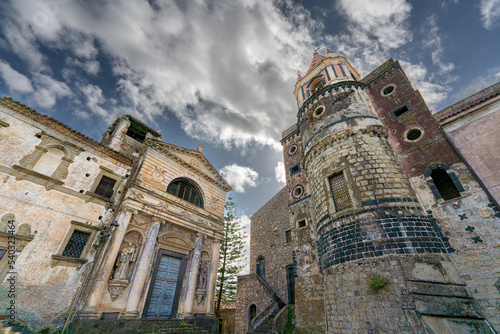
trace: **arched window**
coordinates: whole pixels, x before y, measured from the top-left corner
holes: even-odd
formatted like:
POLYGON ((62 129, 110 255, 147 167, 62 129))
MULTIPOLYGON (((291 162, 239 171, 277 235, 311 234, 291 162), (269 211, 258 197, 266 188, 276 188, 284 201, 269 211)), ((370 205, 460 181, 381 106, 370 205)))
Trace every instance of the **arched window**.
POLYGON ((257 310, 257 308, 255 304, 252 304, 248 309, 248 326, 250 331, 251 323, 252 319, 256 316, 257 310))
POLYGON ((256 271, 257 275, 263 279, 265 278, 265 260, 263 256, 259 256, 257 259, 256 266, 256 271))
POLYGON ((175 179, 168 185, 167 192, 196 205, 203 208, 203 200, 199 189, 186 179, 175 179))
POLYGON ((321 79, 319 82, 315 84, 312 90, 313 93, 315 93, 322 89, 324 85, 323 81, 321 79))
POLYGON ((455 198, 460 197, 460 193, 451 177, 447 172, 447 171, 441 168, 438 168, 431 171, 430 175, 439 193, 444 200, 449 200, 455 198))

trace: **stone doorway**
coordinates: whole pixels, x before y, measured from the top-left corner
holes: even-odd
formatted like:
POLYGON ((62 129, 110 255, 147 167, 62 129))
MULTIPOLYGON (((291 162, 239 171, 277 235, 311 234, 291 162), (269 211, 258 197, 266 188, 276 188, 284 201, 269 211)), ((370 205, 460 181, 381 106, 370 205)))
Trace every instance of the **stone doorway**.
POLYGON ((182 287, 182 279, 184 275, 185 265, 185 255, 161 249, 158 254, 153 273, 145 308, 144 317, 148 319, 170 319, 175 318, 177 311, 181 287, 182 287))

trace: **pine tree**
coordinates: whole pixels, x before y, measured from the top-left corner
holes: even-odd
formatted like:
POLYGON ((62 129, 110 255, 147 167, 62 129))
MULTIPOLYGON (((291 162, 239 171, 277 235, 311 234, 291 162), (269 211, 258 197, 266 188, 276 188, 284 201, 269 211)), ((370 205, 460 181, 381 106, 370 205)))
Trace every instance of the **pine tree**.
POLYGON ((236 206, 230 194, 225 204, 224 220, 225 224, 223 234, 223 238, 220 245, 220 249, 218 271, 217 289, 216 291, 217 295, 216 316, 219 317, 220 305, 222 300, 236 300, 237 276, 240 273, 244 266, 243 260, 245 260, 244 255, 244 241, 245 235, 238 216, 236 212, 236 206))

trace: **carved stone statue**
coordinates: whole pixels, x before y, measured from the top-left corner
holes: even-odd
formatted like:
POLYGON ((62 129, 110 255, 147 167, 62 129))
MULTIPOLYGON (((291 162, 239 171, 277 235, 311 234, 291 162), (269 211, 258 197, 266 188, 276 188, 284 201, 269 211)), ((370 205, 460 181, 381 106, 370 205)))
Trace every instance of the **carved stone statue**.
POLYGON ((127 276, 129 265, 136 260, 136 245, 129 243, 128 246, 122 249, 116 263, 117 268, 115 272, 114 279, 127 279, 127 276))
POLYGON ((208 276, 208 272, 209 268, 208 267, 209 263, 203 262, 202 261, 198 275, 197 285, 197 289, 206 289, 207 285, 208 276))

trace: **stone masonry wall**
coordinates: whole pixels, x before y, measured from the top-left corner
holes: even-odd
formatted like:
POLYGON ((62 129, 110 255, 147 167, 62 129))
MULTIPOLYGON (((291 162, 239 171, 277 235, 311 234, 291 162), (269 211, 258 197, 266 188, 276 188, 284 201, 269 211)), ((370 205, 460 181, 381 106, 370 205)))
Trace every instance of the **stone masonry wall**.
POLYGON ((265 257, 265 275, 264 279, 269 286, 279 297, 282 301, 286 303, 288 299, 286 275, 286 266, 293 264, 292 251, 292 243, 287 243, 285 237, 285 231, 290 230, 287 205, 287 193, 286 188, 284 188, 251 217, 250 273, 256 273, 256 261, 259 256, 265 257))

